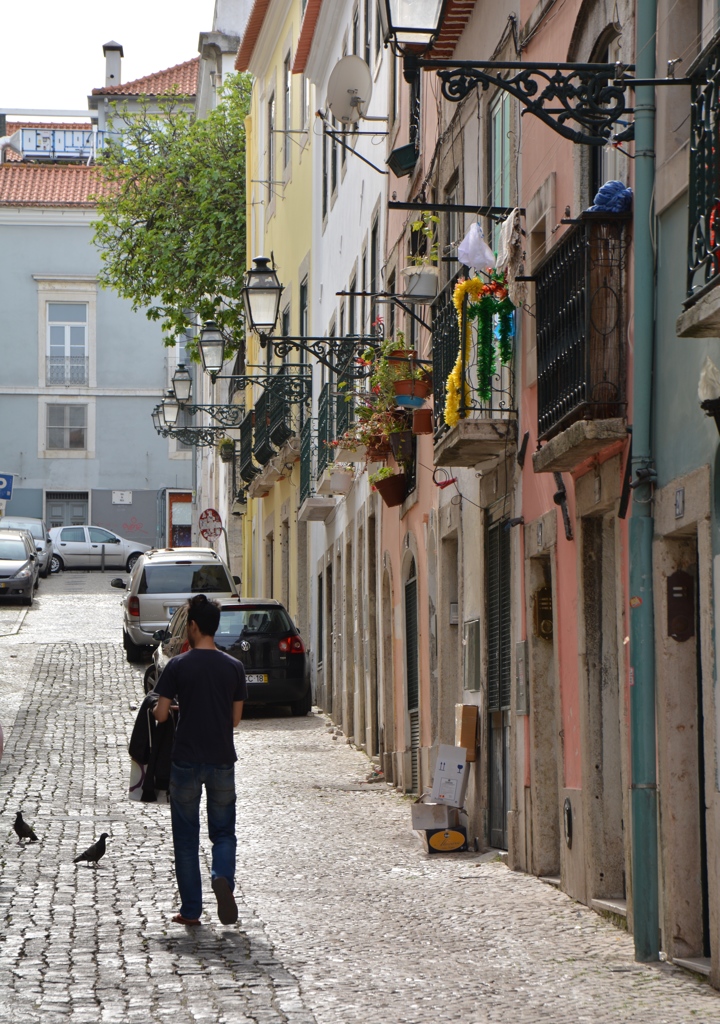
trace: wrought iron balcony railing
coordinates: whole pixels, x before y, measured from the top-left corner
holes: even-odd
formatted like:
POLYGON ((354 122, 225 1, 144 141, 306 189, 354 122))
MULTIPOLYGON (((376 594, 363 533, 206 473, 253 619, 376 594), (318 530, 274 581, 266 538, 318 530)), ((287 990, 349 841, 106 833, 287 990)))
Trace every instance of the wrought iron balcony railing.
POLYGON ((238 467, 238 471, 242 479, 249 484, 260 471, 253 461, 253 426, 255 414, 254 410, 250 410, 245 416, 240 425, 240 454, 238 467))
POLYGON ((46 357, 46 385, 88 386, 89 381, 89 360, 87 356, 55 356, 51 355, 46 357))
POLYGON ((549 439, 578 420, 623 417, 626 407, 627 233, 631 216, 586 213, 566 234, 536 273, 536 332, 538 387, 538 433, 540 439, 549 439))
POLYGON ((268 391, 269 397, 269 434, 272 444, 280 448, 293 436, 298 433, 299 419, 296 408, 288 400, 284 385, 291 370, 282 365, 275 375, 276 381, 268 391))
POLYGON ((320 392, 318 404, 317 457, 317 473, 318 479, 329 463, 333 461, 333 450, 330 445, 335 436, 333 403, 330 383, 325 383, 320 392))
POLYGON ((312 421, 309 417, 303 424, 301 428, 300 435, 301 440, 300 447, 300 490, 299 499, 301 504, 311 495, 312 489, 312 462, 313 446, 312 421))
POLYGON ((491 391, 489 399, 481 397, 478 388, 478 360, 476 327, 472 326, 473 337, 469 361, 465 356, 465 346, 459 345, 461 336, 457 313, 453 300, 453 294, 458 278, 454 277, 437 297, 432 308, 433 381, 435 437, 436 441, 449 430, 445 422, 446 387, 448 378, 453 370, 460 353, 462 362, 461 375, 469 388, 460 388, 459 419, 507 419, 514 415, 514 375, 511 366, 504 366, 498 361, 491 382, 491 391))
POLYGON ((689 307, 706 291, 720 280, 720 153, 718 145, 720 126, 720 33, 718 33, 700 55, 690 70, 693 81, 691 88, 691 126, 690 147, 687 299, 684 306, 689 307))
POLYGON ((350 427, 354 420, 354 407, 352 397, 352 388, 354 381, 350 375, 339 375, 337 382, 335 408, 335 437, 341 437, 350 427))
POLYGON ((277 452, 270 441, 270 391, 264 390, 255 402, 255 410, 254 437, 253 454, 259 463, 264 466, 277 452))

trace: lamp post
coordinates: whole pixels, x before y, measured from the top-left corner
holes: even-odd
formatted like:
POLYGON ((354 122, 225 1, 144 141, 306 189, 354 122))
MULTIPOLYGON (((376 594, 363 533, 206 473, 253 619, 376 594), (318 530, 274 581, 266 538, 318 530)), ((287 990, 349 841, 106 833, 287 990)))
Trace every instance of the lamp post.
POLYGON ((269 336, 273 333, 278 319, 280 302, 283 289, 276 272, 266 257, 257 257, 253 259, 254 266, 246 272, 242 294, 246 314, 250 328, 259 334, 261 346, 265 347, 269 336))
POLYGON ((213 384, 223 365, 225 349, 225 341, 221 331, 214 321, 207 321, 201 330, 198 341, 198 346, 204 371, 210 375, 213 384))
POLYGON ((424 52, 431 47, 438 35, 443 22, 447 0, 425 0, 419 3, 408 0, 380 0, 378 7, 385 42, 394 41, 398 47, 411 47, 424 52))
POLYGON ((179 363, 172 377, 173 390, 178 402, 182 405, 189 401, 192 393, 192 378, 184 363, 179 363))

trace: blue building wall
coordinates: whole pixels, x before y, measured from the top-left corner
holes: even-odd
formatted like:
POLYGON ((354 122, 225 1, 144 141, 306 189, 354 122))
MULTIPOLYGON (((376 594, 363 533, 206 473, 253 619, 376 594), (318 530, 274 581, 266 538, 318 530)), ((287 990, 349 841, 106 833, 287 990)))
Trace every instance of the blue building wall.
POLYGON ((32 275, 80 278, 96 277, 101 265, 99 253, 92 243, 91 221, 77 225, 78 211, 70 211, 65 223, 58 223, 57 211, 50 212, 47 224, 35 224, 42 212, 28 210, 28 223, 8 223, 7 216, 0 225, 0 299, 4 323, 0 344, 0 471, 15 475, 15 490, 6 514, 44 515, 45 492, 89 492, 93 521, 122 533, 123 522, 131 523, 139 539, 152 543, 159 542, 157 513, 164 488, 190 489, 192 468, 188 459, 170 457, 170 443, 155 433, 150 413, 167 385, 169 352, 162 343, 160 328, 111 291, 96 289, 96 387, 66 389, 68 396, 95 398, 95 457, 39 457, 39 403, 50 393, 62 401, 58 388, 39 387, 39 353, 45 349, 44 329, 39 339, 38 284, 32 275), (132 491, 135 508, 112 505, 112 490, 132 491))

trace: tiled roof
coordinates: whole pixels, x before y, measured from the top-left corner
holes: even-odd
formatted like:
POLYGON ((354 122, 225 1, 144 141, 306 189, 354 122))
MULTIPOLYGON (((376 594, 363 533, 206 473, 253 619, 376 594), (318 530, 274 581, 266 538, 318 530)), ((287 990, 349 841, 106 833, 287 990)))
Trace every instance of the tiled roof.
POLYGON ((452 57, 458 42, 476 5, 474 0, 449 0, 446 10, 441 31, 436 42, 431 51, 430 55, 438 59, 448 59, 452 57))
POLYGON ((292 69, 293 74, 304 73, 312 45, 314 34, 321 11, 323 0, 307 0, 307 4, 302 22, 301 29, 292 69))
POLYGON ((235 70, 242 72, 247 71, 268 10, 270 6, 271 0, 255 0, 239 48, 235 63, 235 70))
POLYGON ((117 85, 92 89, 92 95, 113 95, 132 96, 141 95, 156 96, 165 95, 176 91, 183 95, 193 96, 196 92, 199 62, 200 58, 196 57, 190 60, 162 71, 151 74, 135 80, 117 85))
POLYGON ((90 197, 109 188, 95 166, 78 165, 6 163, 0 166, 0 206, 86 207, 91 209, 95 204, 90 197))

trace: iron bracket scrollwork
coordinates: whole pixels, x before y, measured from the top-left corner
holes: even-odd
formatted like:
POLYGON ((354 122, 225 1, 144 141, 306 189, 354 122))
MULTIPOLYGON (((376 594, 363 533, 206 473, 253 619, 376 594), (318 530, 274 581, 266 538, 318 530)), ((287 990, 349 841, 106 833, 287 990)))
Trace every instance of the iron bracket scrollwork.
MULTIPOLYGON (((194 415, 204 413, 224 427, 233 427, 238 426, 245 413, 244 406, 231 404, 185 404, 181 406, 187 414, 194 415)), ((180 429, 196 429, 194 426, 180 429)))
POLYGON ((353 336, 341 339, 322 337, 288 336, 270 337, 261 335, 261 343, 264 347, 269 345, 278 357, 285 358, 293 351, 303 352, 314 357, 316 361, 327 367, 334 373, 348 378, 361 379, 370 375, 368 367, 357 362, 358 358, 370 347, 377 347, 378 339, 375 335, 361 336, 353 336))
POLYGON ((442 83, 442 94, 449 102, 460 102, 477 86, 499 88, 511 94, 525 107, 524 113, 532 113, 562 136, 576 143, 595 146, 605 145, 611 138, 615 124, 632 110, 626 104, 625 91, 633 86, 633 79, 624 77, 626 72, 634 70, 634 65, 553 63, 540 65, 521 62, 458 62, 418 58, 411 55, 405 57, 405 77, 413 78, 422 70, 435 70, 442 83), (575 122, 580 128, 573 128, 568 122, 575 122))
POLYGON ((233 381, 235 391, 241 391, 252 385, 256 385, 265 390, 272 392, 273 396, 281 399, 290 404, 302 405, 311 398, 312 380, 311 371, 298 374, 274 374, 265 376, 243 375, 231 375, 217 379, 229 379, 233 381))
POLYGON ((163 437, 170 437, 186 445, 194 445, 200 447, 213 447, 224 434, 225 428, 221 426, 192 426, 190 427, 177 427, 161 429, 158 433, 163 437))

